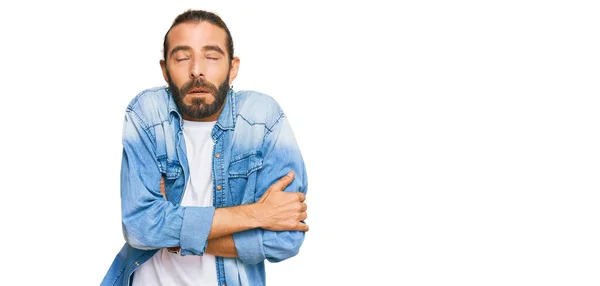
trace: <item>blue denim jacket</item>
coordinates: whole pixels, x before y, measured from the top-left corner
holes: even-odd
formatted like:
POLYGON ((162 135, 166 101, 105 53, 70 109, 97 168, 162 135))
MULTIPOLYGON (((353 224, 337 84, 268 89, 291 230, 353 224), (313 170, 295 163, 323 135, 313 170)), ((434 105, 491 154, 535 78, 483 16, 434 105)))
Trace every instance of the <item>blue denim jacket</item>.
MULTIPOLYGON (((123 128, 123 150, 121 172, 122 227, 126 243, 116 257, 100 285, 130 285, 132 275, 137 268, 152 257, 160 248, 181 246, 181 255, 203 255, 206 248, 215 208, 234 206, 256 202, 269 187, 292 169, 296 172, 295 178, 285 191, 307 193, 307 177, 302 157, 289 123, 279 105, 269 96, 251 91, 229 91, 225 105, 212 131, 212 137, 215 143, 212 159, 213 189, 213 207, 185 207, 180 205, 189 175, 189 169, 183 132, 183 121, 167 86, 145 90, 135 97, 127 108, 123 128), (160 192, 160 179, 165 178, 166 200, 160 192)), ((297 254, 304 239, 304 231, 285 231, 277 232, 257 228, 232 234, 239 258, 216 257, 218 285, 236 286, 265 285, 265 275, 264 260, 279 262, 297 254)))

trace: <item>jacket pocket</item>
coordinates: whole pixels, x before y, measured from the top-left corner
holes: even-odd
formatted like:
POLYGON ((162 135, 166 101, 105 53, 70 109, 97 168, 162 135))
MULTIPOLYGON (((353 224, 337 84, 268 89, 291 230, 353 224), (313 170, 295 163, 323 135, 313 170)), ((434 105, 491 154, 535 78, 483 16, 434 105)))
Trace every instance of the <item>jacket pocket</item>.
POLYGON ((230 178, 237 178, 244 177, 246 178, 250 176, 250 174, 256 171, 262 167, 263 160, 261 152, 252 152, 246 154, 234 157, 231 161, 229 165, 228 173, 230 178))
POLYGON ((254 197, 256 181, 256 172, 262 168, 263 160, 261 152, 251 152, 245 154, 233 157, 228 167, 229 188, 231 196, 233 200, 233 205, 237 205, 241 204, 254 202, 254 197))

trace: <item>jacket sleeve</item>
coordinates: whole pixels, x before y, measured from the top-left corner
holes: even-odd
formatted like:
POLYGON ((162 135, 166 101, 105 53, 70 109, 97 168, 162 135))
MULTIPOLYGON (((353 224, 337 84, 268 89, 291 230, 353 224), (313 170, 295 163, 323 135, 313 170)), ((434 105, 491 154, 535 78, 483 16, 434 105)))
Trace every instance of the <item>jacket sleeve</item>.
MULTIPOLYGON (((291 170, 295 172, 294 180, 284 191, 289 192, 301 192, 307 194, 307 177, 304 162, 290 125, 285 115, 281 114, 278 120, 269 130, 265 137, 262 150, 263 158, 263 167, 258 171, 255 200, 258 200, 270 186, 291 170)), ((256 264, 266 259, 271 262, 278 262, 297 255, 304 240, 305 233, 301 231, 272 231, 257 228, 235 233, 233 237, 239 259, 245 264, 256 264)))
POLYGON ((155 142, 152 138, 149 128, 134 110, 128 109, 125 116, 123 131, 123 149, 121 171, 121 203, 123 232, 126 242, 135 248, 147 250, 160 248, 181 246, 181 255, 203 255, 212 223, 214 212, 214 207, 184 207, 165 200, 160 191, 160 180, 162 175, 159 169, 155 154, 155 142))

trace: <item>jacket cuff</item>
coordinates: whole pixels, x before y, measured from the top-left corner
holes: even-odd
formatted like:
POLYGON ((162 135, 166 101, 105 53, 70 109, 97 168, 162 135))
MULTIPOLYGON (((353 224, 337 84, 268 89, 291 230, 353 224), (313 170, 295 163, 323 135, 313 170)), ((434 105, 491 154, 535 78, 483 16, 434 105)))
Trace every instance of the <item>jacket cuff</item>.
POLYGON ((254 229, 252 229, 240 232, 233 233, 232 235, 239 259, 245 264, 256 264, 264 261, 265 257, 262 235, 262 231, 259 227, 254 229))
POLYGON ((212 225, 215 208, 213 207, 185 207, 180 236, 181 256, 190 255, 203 255, 207 246, 209 233, 212 225))

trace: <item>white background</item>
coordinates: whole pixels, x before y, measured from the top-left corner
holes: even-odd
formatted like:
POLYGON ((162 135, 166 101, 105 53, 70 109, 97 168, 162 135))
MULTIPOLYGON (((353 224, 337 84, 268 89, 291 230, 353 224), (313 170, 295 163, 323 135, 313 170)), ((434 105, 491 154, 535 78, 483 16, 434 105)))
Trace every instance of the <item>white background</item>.
POLYGON ((600 10, 596 1, 520 1, 406 1, 392 5, 372 1, 329 3, 302 1, 288 5, 260 2, 187 1, 162 3, 27 1, 0 6, 2 109, 1 171, 3 268, 0 285, 98 285, 124 241, 121 233, 119 185, 122 121, 126 105, 140 90, 164 84, 159 66, 163 37, 176 15, 188 8, 205 9, 219 13, 230 27, 241 66, 235 89, 252 89, 272 95, 287 112, 305 159, 309 177, 309 232, 298 256, 277 264, 267 264, 267 282, 277 285, 600 285, 600 150, 600 52, 600 10))

